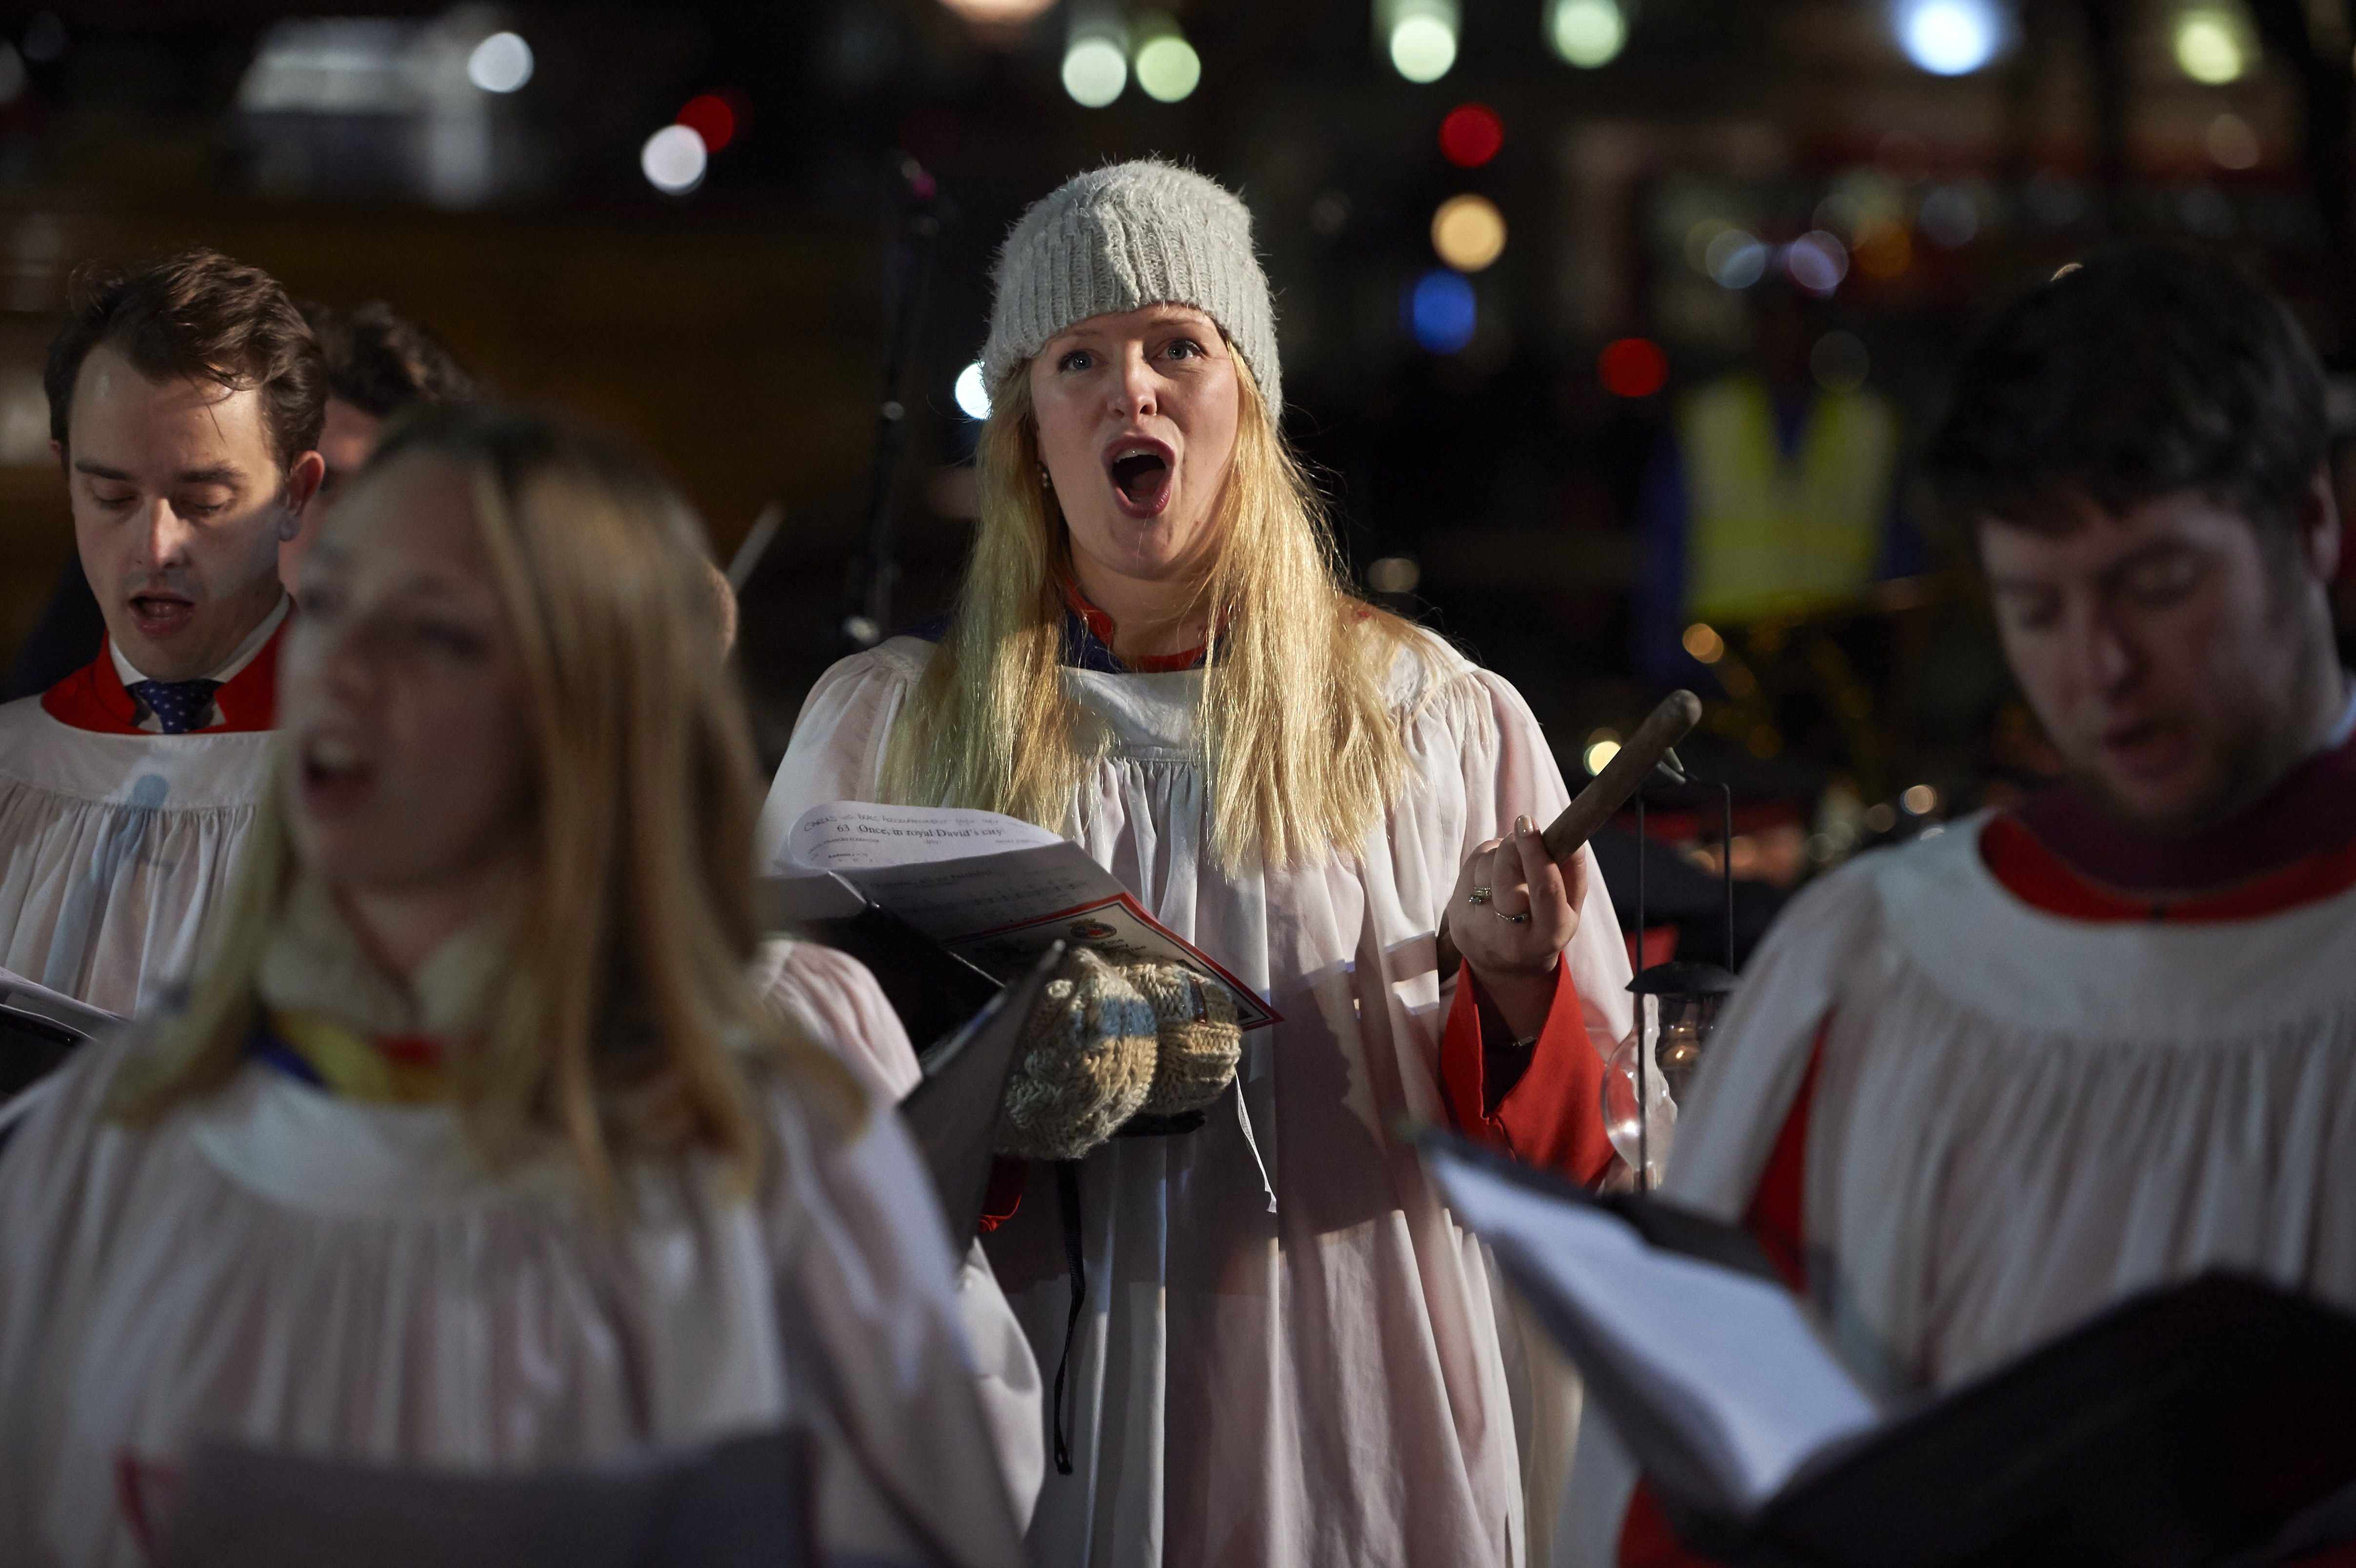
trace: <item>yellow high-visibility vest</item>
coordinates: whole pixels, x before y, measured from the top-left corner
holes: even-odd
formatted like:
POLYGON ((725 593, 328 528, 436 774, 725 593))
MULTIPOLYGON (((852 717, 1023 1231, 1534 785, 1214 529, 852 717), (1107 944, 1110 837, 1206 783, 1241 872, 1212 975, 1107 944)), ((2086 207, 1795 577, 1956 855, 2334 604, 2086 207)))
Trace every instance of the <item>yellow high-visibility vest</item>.
POLYGON ((1682 409, 1679 433, 1687 495, 1687 609, 1693 620, 1737 625, 1770 616, 1809 613, 1854 600, 1870 581, 1897 456, 1897 422, 1888 404, 1869 390, 1828 391, 1816 395, 1793 456, 1781 453, 1770 395, 1761 381, 1731 376, 1697 390, 1682 409))

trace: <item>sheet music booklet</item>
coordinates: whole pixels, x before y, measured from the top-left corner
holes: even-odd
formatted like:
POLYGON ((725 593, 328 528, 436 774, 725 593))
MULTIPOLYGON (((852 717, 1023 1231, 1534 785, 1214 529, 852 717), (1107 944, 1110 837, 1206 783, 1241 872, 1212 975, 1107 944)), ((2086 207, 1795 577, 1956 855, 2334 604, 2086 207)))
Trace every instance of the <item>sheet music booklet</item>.
POLYGON ((831 878, 999 981, 1011 983, 1027 973, 1041 953, 1057 940, 1091 948, 1115 962, 1154 960, 1182 965, 1223 986, 1235 998, 1239 1026, 1251 1030, 1281 1020, 1252 988, 1150 915, 1133 895, 1076 845, 1033 825, 989 812, 836 802, 813 807, 795 822, 770 869, 772 905, 813 907, 827 896, 814 882, 831 878))
POLYGON ((2285 1562, 2356 1531, 2356 1318, 2254 1279, 2215 1272, 2133 1298, 1954 1389, 1884 1403, 1853 1380, 1747 1232, 1649 1197, 1600 1198, 1436 1129, 1421 1136, 1428 1165, 1457 1217, 1491 1245, 1503 1270, 1575 1362, 1680 1537, 1702 1554, 1726 1563, 1839 1568, 2013 1568, 2112 1563, 2171 1568, 2285 1562))

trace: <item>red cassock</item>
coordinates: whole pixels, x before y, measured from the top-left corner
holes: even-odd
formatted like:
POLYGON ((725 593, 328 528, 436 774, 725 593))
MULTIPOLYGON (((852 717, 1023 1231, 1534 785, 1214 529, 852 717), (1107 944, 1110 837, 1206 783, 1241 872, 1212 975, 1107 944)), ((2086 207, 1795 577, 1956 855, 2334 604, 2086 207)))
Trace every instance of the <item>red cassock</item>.
POLYGON ((1497 1028, 1469 963, 1462 967, 1441 1040, 1440 1079, 1451 1116, 1457 1129, 1526 1162, 1586 1185, 1600 1180, 1614 1156, 1604 1132, 1601 1099, 1605 1062, 1590 1040, 1571 966, 1558 965, 1556 995, 1525 1072, 1494 1103, 1486 1082, 1486 1035, 1497 1028))

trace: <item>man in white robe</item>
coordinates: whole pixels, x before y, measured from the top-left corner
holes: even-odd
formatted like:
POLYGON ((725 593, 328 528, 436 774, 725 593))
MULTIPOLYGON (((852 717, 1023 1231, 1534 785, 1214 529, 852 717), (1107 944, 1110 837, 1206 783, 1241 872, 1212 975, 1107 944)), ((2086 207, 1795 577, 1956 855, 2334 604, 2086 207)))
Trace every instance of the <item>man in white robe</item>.
MULTIPOLYGON (((2356 706, 2334 648, 2328 595, 2340 528, 2326 472, 2323 379, 2311 347, 2282 303, 2224 266, 2136 248, 2093 259, 2013 304, 1964 359, 1949 419, 1929 453, 1932 483, 1976 545, 2008 662, 2059 759, 2066 783, 1852 863, 1796 899, 1751 965, 1697 1079, 1671 1160, 1667 1195, 1752 1228, 1785 1274, 1816 1300, 1851 1371, 1882 1394, 1954 1386, 2135 1293, 2225 1267, 2356 1308, 2356 706)), ((1617 1447, 1595 1421, 1583 1431, 1558 1562, 1692 1563, 1617 1447)))
POLYGON ((209 251, 187 251, 123 272, 80 275, 47 368, 53 443, 70 490, 79 553, 108 627, 98 658, 39 696, 0 706, 0 966, 112 1012, 134 1013, 196 964, 223 909, 233 865, 267 779, 277 649, 290 605, 277 574, 280 544, 294 538, 323 472, 318 443, 327 385, 318 346, 286 293, 267 275, 209 251))

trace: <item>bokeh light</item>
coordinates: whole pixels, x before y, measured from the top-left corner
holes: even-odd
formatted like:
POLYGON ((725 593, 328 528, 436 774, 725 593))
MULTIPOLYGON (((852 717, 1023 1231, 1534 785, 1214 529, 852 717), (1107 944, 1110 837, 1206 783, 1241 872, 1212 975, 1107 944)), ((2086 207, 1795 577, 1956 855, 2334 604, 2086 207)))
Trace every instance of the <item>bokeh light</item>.
POLYGON ((2173 38, 2173 51, 2179 68, 2193 80, 2210 85, 2223 85, 2238 80, 2246 72, 2248 61, 2238 17, 2221 7, 2201 6, 2183 11, 2177 18, 2173 38))
POLYGON ((1991 0, 1901 0, 1896 17, 1899 41, 1910 59, 1922 69, 1935 74, 1952 76, 1968 74, 1983 68, 1994 58, 2002 37, 2003 20, 1991 0))
POLYGON ((1439 139, 1443 156, 1451 163, 1464 168, 1479 167, 1490 162, 1503 147, 1504 130, 1501 119, 1493 110, 1481 103, 1466 103, 1451 111, 1442 121, 1439 139))
POLYGON ((991 407, 982 365, 977 360, 969 364, 957 377, 953 388, 953 396, 960 411, 970 420, 980 421, 989 417, 991 407))
POLYGON ((1151 38, 1138 50, 1135 67, 1139 87, 1150 97, 1161 102, 1174 103, 1188 98, 1201 82, 1202 68, 1198 53, 1187 40, 1173 33, 1151 38))
POLYGON ((1395 69, 1408 80, 1423 84, 1440 80, 1453 67, 1458 48, 1457 29, 1453 5, 1422 2, 1398 6, 1387 39, 1387 53, 1395 69))
POLYGON ((1379 593, 1402 594, 1413 592, 1420 581, 1420 566, 1412 557, 1388 556, 1371 560, 1365 571, 1365 580, 1369 588, 1379 593))
POLYGON ((1822 298, 1835 293, 1849 268, 1848 251, 1837 236, 1826 230, 1810 230, 1783 249, 1782 258, 1783 270, 1792 282, 1806 293, 1822 298))
POLYGON ((1685 650, 1697 661, 1706 665, 1714 665, 1723 657, 1726 650, 1722 636, 1706 623, 1695 623, 1687 628, 1681 640, 1685 650))
POLYGON ((717 153, 734 139, 737 129, 735 111, 723 95, 707 93, 693 98, 681 109, 675 122, 694 131, 703 143, 707 153, 717 153))
POLYGON ((1068 96, 1086 108, 1103 108, 1117 101, 1127 85, 1128 63, 1119 43, 1099 35, 1076 38, 1069 45, 1063 61, 1061 78, 1068 96))
POLYGON ((1746 230, 1727 226, 1715 234, 1703 249, 1704 270, 1720 287, 1740 291, 1754 284, 1764 275, 1768 255, 1765 246, 1746 230))
POLYGON ((1054 0, 943 0, 948 7, 969 22, 985 26, 1006 27, 1025 23, 1045 11, 1054 4, 1054 0))
POLYGON ((1906 788, 1900 796, 1900 804, 1907 813, 1916 816, 1927 816, 1937 809, 1940 798, 1939 794, 1935 787, 1927 784, 1918 784, 1906 788))
POLYGON ((1405 302, 1407 324, 1413 337, 1424 349, 1440 354, 1453 354, 1471 342, 1478 324, 1477 302, 1471 282, 1459 272, 1444 268, 1426 272, 1409 285, 1405 302))
POLYGON ((1859 236, 1853 254, 1858 268, 1867 278, 1885 282, 1902 276, 1912 263, 1912 242, 1909 229, 1898 222, 1882 222, 1870 225, 1859 236))
POLYGON ((1609 63, 1620 54, 1627 38, 1627 18, 1617 0, 1551 0, 1547 14, 1547 37, 1555 52, 1566 62, 1582 69, 1597 69, 1609 63))
POLYGON ((534 68, 534 57, 526 40, 512 31, 500 31, 481 39, 469 54, 466 69, 469 80, 480 91, 498 94, 512 93, 530 82, 534 68))
POLYGON ((1439 257, 1458 272, 1469 273, 1483 270, 1499 259, 1506 242, 1506 227, 1501 212, 1486 197, 1464 193, 1444 201, 1434 214, 1430 230, 1432 245, 1439 257))
POLYGON ((1590 775, 1600 774, 1619 753, 1622 744, 1616 739, 1606 738, 1591 741, 1582 752, 1582 765, 1590 775))
POLYGON ((1654 395, 1665 386, 1670 369, 1664 351, 1652 341, 1640 337, 1626 337, 1609 344, 1598 357, 1598 376, 1606 391, 1623 399, 1640 399, 1654 395))
POLYGON ((2240 172, 2255 167, 2262 160, 2262 147, 2254 130, 2239 115, 2225 112, 2213 117, 2203 138, 2210 156, 2222 168, 2240 172))
POLYGON ((641 169, 648 182, 666 194, 677 196, 691 193, 701 183, 709 165, 708 150, 699 133, 687 125, 673 123, 655 132, 643 145, 640 158, 641 169))

